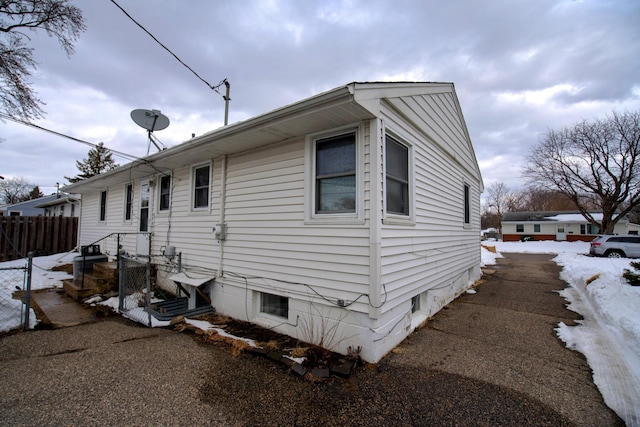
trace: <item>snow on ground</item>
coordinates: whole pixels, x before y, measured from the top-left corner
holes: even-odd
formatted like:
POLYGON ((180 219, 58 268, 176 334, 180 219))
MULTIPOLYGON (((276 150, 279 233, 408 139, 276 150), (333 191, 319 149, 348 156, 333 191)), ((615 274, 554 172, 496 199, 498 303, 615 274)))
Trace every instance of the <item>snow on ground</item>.
MULTIPOLYGON (((569 308, 585 317, 577 326, 558 325, 557 333, 567 346, 583 353, 593 371, 594 382, 600 390, 607 405, 617 412, 629 426, 640 426, 640 333, 640 287, 631 286, 622 278, 623 268, 631 269, 629 259, 588 258, 589 243, 580 242, 560 242, 546 241, 516 242, 484 241, 484 245, 496 247, 497 254, 482 248, 482 266, 494 265, 504 252, 559 254, 553 260, 563 267, 560 277, 570 285, 560 293, 569 303, 569 308)), ((17 286, 22 289, 24 282, 21 270, 0 270, 0 331, 9 330, 20 326, 21 303, 10 296, 17 286)), ((35 258, 32 276, 32 289, 62 287, 62 280, 71 276, 63 272, 49 271, 53 266, 71 263, 76 252, 35 258)), ((26 265, 25 259, 0 263, 0 268, 21 267, 26 265)), ((140 309, 140 313, 130 311, 124 314, 133 318, 141 316, 147 319, 147 313, 140 309)), ((117 310, 118 298, 113 298, 102 303, 117 310)), ((153 326, 166 326, 167 322, 159 322, 152 317, 153 326)), ((214 326, 198 324, 195 325, 205 330, 214 326)), ((30 318, 35 319, 33 312, 30 318)))
POLYGON ((581 242, 557 242, 549 241, 515 242, 485 241, 486 246, 495 246, 497 254, 482 249, 482 265, 494 265, 501 252, 536 253, 553 253, 558 254, 553 260, 563 268, 560 277, 570 285, 560 293, 569 303, 568 308, 578 313, 584 318, 577 326, 568 326, 561 322, 557 329, 558 336, 568 347, 584 354, 593 372, 593 379, 608 406, 614 410, 629 426, 640 426, 640 286, 630 286, 622 276, 624 269, 634 270, 630 265, 631 259, 620 259, 598 258, 586 256, 590 244, 581 242))
MULTIPOLYGON (((20 259, 11 261, 0 263, 0 331, 6 331, 20 327, 24 318, 23 305, 20 301, 12 298, 13 291, 22 290, 26 287, 26 269, 13 269, 17 268, 27 268, 27 259, 20 259)), ((50 271, 54 266, 72 263, 77 253, 72 252, 33 258, 31 290, 62 287, 62 280, 72 276, 62 271, 50 271)), ((35 314, 32 309, 29 316, 31 329, 38 323, 35 314)))

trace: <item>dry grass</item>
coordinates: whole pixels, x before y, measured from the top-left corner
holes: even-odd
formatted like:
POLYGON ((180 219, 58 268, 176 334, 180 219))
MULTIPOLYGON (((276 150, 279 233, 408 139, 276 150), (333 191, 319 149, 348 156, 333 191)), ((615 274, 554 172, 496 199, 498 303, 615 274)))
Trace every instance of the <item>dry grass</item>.
POLYGON ((586 280, 586 285, 588 285, 599 278, 600 276, 600 274, 598 273, 586 280))

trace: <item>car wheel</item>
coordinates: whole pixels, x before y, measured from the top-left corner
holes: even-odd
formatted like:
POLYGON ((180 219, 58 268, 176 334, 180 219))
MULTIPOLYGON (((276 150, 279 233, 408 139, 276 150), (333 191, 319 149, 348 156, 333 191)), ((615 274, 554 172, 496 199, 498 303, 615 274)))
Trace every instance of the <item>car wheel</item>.
POLYGON ((625 255, 622 251, 616 250, 612 250, 607 253, 606 256, 610 258, 621 258, 625 256, 625 255))

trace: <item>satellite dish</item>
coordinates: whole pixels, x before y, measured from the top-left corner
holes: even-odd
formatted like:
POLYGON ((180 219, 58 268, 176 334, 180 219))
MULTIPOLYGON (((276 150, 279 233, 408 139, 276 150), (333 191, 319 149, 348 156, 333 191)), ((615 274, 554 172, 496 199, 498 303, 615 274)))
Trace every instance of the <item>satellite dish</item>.
POLYGON ((166 129, 169 125, 169 121, 168 117, 164 115, 158 110, 134 109, 130 114, 133 121, 140 126, 150 132, 162 130, 166 129))

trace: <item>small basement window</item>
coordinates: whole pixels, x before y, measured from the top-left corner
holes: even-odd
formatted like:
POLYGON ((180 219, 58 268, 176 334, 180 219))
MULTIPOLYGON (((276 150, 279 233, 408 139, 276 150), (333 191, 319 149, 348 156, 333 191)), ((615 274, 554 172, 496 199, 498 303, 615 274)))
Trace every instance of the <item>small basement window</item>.
POLYGON ((288 298, 276 295, 265 293, 261 293, 261 299, 260 312, 274 315, 279 317, 288 318, 288 298))
POLYGON ((418 295, 411 298, 411 313, 415 313, 420 311, 420 295, 418 295))

